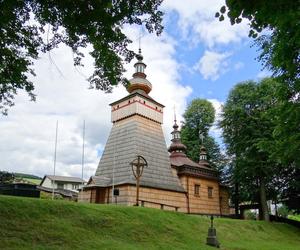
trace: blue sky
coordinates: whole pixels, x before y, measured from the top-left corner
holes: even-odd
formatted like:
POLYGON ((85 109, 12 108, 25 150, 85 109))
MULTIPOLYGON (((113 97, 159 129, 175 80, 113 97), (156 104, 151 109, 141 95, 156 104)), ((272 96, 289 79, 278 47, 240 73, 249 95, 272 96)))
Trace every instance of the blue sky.
POLYGON ((201 42, 191 45, 190 42, 183 38, 178 23, 180 19, 178 12, 174 11, 166 13, 165 32, 178 41, 175 57, 176 61, 183 65, 180 71, 181 78, 193 88, 193 93, 187 98, 190 101, 195 98, 203 98, 208 99, 213 98, 225 103, 225 101, 229 92, 236 83, 247 80, 257 80, 266 73, 262 69, 261 65, 256 58, 259 54, 258 49, 251 38, 244 37, 242 41, 225 44, 217 44, 214 49, 210 49, 206 44, 201 42), (194 68, 200 57, 204 54, 207 49, 218 53, 225 54, 224 59, 223 59, 226 63, 225 68, 223 73, 215 79, 211 76, 206 77, 194 68))
MULTIPOLYGON (((87 178, 95 173, 96 168, 102 153, 111 128, 109 103, 117 100, 128 94, 122 86, 114 88, 113 94, 106 94, 100 91, 88 89, 88 83, 86 79, 93 71, 93 60, 88 56, 89 48, 83 51, 86 56, 83 68, 74 68, 72 60, 73 56, 71 50, 63 45, 49 53, 41 55, 34 65, 37 76, 31 78, 35 85, 36 102, 30 102, 26 93, 20 91, 15 101, 16 105, 9 110, 9 115, 0 117, 0 148, 1 170, 34 174, 41 176, 53 173, 53 157, 56 120, 59 121, 57 160, 57 175, 81 176, 82 123, 86 120, 85 162, 84 177, 87 178)), ((149 34, 142 28, 142 47, 147 77, 154 87, 150 95, 159 102, 165 105, 163 127, 166 143, 169 144, 173 121, 173 108, 175 104, 178 119, 182 121, 182 116, 189 102, 195 98, 205 98, 212 102, 217 112, 218 116, 230 90, 236 83, 251 79, 255 80, 269 74, 265 71, 261 71, 261 64, 254 59, 259 55, 255 47, 250 48, 252 42, 248 37, 248 29, 247 22, 232 27, 227 20, 220 22, 214 18, 214 13, 225 3, 221 0, 165 0, 160 8, 165 12, 164 21, 165 28, 162 35, 158 37, 153 34, 149 34)), ((123 31, 134 41, 129 47, 137 52, 141 28, 134 26, 126 26, 123 31)), ((134 61, 124 66, 127 70, 125 76, 130 78, 133 72, 134 61)), ((222 132, 213 126, 211 133, 219 139, 222 132)))

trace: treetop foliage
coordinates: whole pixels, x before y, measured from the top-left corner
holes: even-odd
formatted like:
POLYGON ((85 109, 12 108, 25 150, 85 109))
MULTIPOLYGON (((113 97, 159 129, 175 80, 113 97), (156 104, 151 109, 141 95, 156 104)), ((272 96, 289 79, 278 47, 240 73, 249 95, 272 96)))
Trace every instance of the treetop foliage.
POLYGON ((183 113, 184 120, 185 118, 184 126, 197 130, 199 136, 199 132, 204 133, 204 135, 207 135, 210 127, 211 127, 214 121, 215 117, 215 110, 212 104, 208 101, 204 99, 194 99, 189 105, 184 114, 183 113))
POLYGON ((158 36, 163 30, 161 23, 163 14, 158 8, 163 0, 129 0, 113 1, 93 0, 89 1, 55 0, 25 0, 21 1, 1 0, 0 6, 0 111, 6 113, 8 107, 14 104, 13 99, 19 89, 25 90, 33 100, 35 99, 34 90, 34 85, 29 79, 29 74, 34 75, 33 65, 40 53, 48 52, 62 44, 71 48, 74 54, 74 66, 81 66, 84 55, 81 50, 91 43, 93 49, 90 53, 94 60, 94 72, 88 79, 91 87, 106 91, 111 91, 112 87, 120 83, 126 84, 127 80, 122 75, 124 71, 123 58, 127 63, 134 57, 135 53, 127 48, 128 44, 132 42, 123 32, 122 28, 127 24, 145 25, 148 32, 155 32, 158 36))
POLYGON ((220 171, 221 171, 225 164, 225 157, 221 154, 220 148, 218 144, 213 137, 209 135, 209 130, 214 123, 215 115, 215 110, 211 102, 204 99, 194 99, 188 106, 183 116, 185 120, 181 129, 181 137, 182 141, 187 147, 187 156, 193 160, 193 161, 198 162, 199 160, 200 147, 202 143, 199 137, 200 132, 204 135, 203 145, 207 150, 208 160, 212 167, 220 171))
POLYGON ((273 71, 274 76, 280 76, 281 80, 287 83, 290 87, 290 91, 294 94, 300 91, 300 85, 299 81, 300 73, 300 20, 299 1, 291 0, 277 0, 273 1, 265 0, 258 1, 236 0, 226 0, 226 6, 222 6, 219 12, 216 13, 216 17, 222 22, 226 13, 232 25, 240 23, 243 18, 248 19, 250 23, 249 37, 256 39, 256 44, 261 48, 261 53, 258 58, 262 63, 266 67, 273 71))

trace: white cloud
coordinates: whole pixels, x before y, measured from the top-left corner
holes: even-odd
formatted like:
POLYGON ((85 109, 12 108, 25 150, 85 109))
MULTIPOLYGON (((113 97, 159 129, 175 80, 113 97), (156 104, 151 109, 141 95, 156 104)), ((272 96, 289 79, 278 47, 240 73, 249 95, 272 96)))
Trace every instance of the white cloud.
MULTIPOLYGON (((91 58, 87 55, 84 68, 80 69, 80 74, 73 66, 71 51, 65 47, 61 47, 50 54, 63 76, 58 72, 55 65, 49 61, 48 55, 43 55, 35 65, 37 77, 33 79, 36 87, 37 101, 33 103, 28 101, 28 97, 20 92, 15 100, 16 106, 11 108, 7 117, 0 117, 0 148, 1 170, 36 174, 40 176, 53 173, 53 161, 56 120, 59 120, 57 157, 56 174, 63 175, 81 176, 82 125, 84 119, 86 123, 85 166, 85 179, 94 174, 111 127, 109 102, 110 103, 128 94, 122 86, 115 88, 112 94, 106 94, 100 91, 88 89, 88 83, 83 75, 89 76, 94 67, 91 58)), ((153 86, 153 90, 149 95, 166 106, 164 116, 164 126, 167 144, 173 123, 173 107, 175 103, 178 114, 183 113, 186 105, 186 99, 191 92, 191 88, 179 84, 180 78, 178 71, 179 64, 174 60, 175 48, 175 42, 165 34, 159 38, 148 34, 142 38, 142 45, 144 60, 147 65, 146 73, 153 86)), ((138 29, 126 28, 129 36, 133 38, 138 37, 138 29)), ((131 65, 126 65, 128 78, 133 72, 133 61, 131 65)), ((136 42, 132 47, 137 48, 136 42)))
POLYGON ((248 36, 248 31, 247 22, 244 20, 241 24, 232 26, 227 18, 221 22, 215 17, 215 15, 225 3, 223 0, 212 0, 208 1, 204 0, 188 0, 184 1, 178 0, 167 0, 163 2, 163 8, 168 12, 175 11, 179 16, 178 24, 181 28, 182 34, 184 38, 194 44, 201 42, 211 48, 219 44, 225 45, 234 42, 240 42, 248 36))
MULTIPOLYGON (((163 9, 166 13, 166 23, 174 20, 174 18, 170 18, 170 16, 178 16, 177 24, 181 32, 181 39, 187 43, 189 47, 193 48, 198 47, 204 47, 206 50, 204 57, 201 58, 197 66, 202 75, 206 79, 216 80, 222 74, 226 72, 228 66, 226 60, 230 55, 225 52, 219 53, 213 51, 218 51, 226 49, 228 50, 228 45, 231 45, 230 50, 234 52, 232 45, 238 46, 242 43, 249 40, 248 35, 249 29, 248 24, 248 20, 244 19, 241 24, 231 25, 227 17, 221 22, 215 17, 215 13, 219 11, 221 7, 226 4, 224 0, 212 0, 208 1, 204 0, 188 0, 184 1, 180 0, 165 0, 162 5, 163 9)), ((232 65, 236 70, 242 68, 241 64, 232 65)))
POLYGON ((237 70, 241 69, 245 66, 243 62, 238 62, 234 65, 234 69, 237 70))
POLYGON ((204 79, 217 80, 221 74, 224 74, 228 69, 229 62, 227 60, 230 55, 229 53, 220 53, 212 51, 205 51, 203 56, 200 59, 196 65, 193 66, 194 70, 199 71, 202 75, 204 79))

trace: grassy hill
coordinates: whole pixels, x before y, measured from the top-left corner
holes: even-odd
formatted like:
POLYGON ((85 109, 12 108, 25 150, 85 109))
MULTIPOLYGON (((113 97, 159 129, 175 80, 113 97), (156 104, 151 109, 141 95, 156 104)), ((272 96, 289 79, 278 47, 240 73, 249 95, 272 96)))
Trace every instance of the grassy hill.
POLYGON ((20 173, 13 173, 17 181, 22 180, 27 183, 39 185, 42 179, 41 177, 35 175, 20 173))
POLYGON ((16 176, 15 177, 19 178, 23 178, 32 179, 42 180, 42 178, 38 176, 30 174, 20 173, 12 173, 16 176))
MULTIPOLYGON (((0 249, 205 249, 215 249, 205 245, 209 218, 145 208, 86 204, 80 204, 71 202, 0 196, 0 249)), ((215 224, 222 249, 287 250, 293 250, 300 249, 300 230, 289 225, 277 223, 269 223, 258 221, 245 221, 226 219, 216 219, 215 224)))
POLYGON ((288 218, 293 220, 300 221, 300 215, 288 215, 288 218))

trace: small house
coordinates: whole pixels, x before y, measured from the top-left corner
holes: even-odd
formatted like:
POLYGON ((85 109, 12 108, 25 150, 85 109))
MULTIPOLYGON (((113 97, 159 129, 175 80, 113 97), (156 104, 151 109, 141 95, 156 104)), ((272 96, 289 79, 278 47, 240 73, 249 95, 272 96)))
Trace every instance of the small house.
POLYGON ((52 175, 45 175, 40 184, 41 188, 42 187, 53 189, 64 190, 69 190, 74 192, 78 192, 78 190, 82 188, 82 187, 86 182, 81 178, 76 177, 72 177, 52 175))

